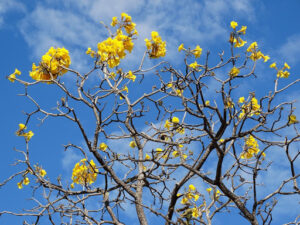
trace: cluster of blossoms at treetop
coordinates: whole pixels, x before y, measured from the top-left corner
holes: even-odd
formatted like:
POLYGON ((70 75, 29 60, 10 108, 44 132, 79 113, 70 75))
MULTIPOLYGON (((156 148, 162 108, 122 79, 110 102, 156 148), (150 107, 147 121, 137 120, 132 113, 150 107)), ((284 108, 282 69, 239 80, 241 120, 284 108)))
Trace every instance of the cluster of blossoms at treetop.
POLYGON ((74 183, 84 185, 91 184, 95 182, 97 178, 98 173, 98 169, 96 166, 96 165, 92 159, 89 163, 86 158, 83 159, 79 161, 81 162, 76 163, 73 169, 72 176, 73 183, 71 185, 72 188, 74 188, 74 183))
POLYGON ((153 31, 151 33, 151 40, 147 39, 145 39, 147 50, 148 48, 150 58, 155 58, 164 57, 166 53, 166 42, 162 40, 158 33, 159 32, 153 31))
POLYGON ((35 63, 33 63, 32 68, 32 72, 31 70, 30 75, 34 80, 41 81, 46 81, 51 82, 51 80, 56 79, 58 75, 59 76, 63 75, 64 74, 69 70, 64 69, 69 67, 71 63, 71 60, 69 55, 69 51, 64 48, 56 48, 51 47, 46 54, 42 56, 41 61, 37 67, 35 63))
POLYGON ((126 56, 127 52, 131 52, 134 46, 133 40, 133 36, 139 34, 135 28, 136 24, 132 22, 132 17, 125 13, 122 13, 120 22, 117 18, 113 16, 111 26, 113 27, 118 26, 116 33, 102 42, 98 43, 97 48, 97 52, 90 48, 85 52, 92 57, 99 57, 99 63, 107 62, 110 68, 114 68, 120 64, 120 60, 126 56), (122 28, 127 34, 128 35, 123 34, 122 28))

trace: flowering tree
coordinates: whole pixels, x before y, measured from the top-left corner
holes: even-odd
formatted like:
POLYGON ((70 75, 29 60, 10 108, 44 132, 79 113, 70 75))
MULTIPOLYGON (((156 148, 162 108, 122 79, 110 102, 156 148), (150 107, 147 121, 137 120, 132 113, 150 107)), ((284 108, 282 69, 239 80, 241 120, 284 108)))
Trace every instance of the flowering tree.
MULTIPOLYGON (((7 78, 12 82, 17 82, 25 86, 25 95, 34 105, 35 109, 27 115, 25 122, 20 123, 16 135, 24 138, 26 146, 24 150, 15 150, 22 154, 23 158, 17 161, 17 165, 25 165, 25 169, 14 174, 0 184, 1 186, 12 180, 16 180, 19 190, 32 183, 34 207, 23 212, 4 211, 0 213, 24 216, 24 224, 29 224, 28 218, 34 218, 36 224, 45 217, 52 224, 125 224, 127 219, 119 214, 127 204, 134 204, 139 223, 144 225, 150 223, 150 216, 155 223, 176 224, 211 224, 215 217, 235 210, 251 224, 271 224, 272 214, 279 195, 296 195, 300 192, 298 184, 300 174, 296 166, 299 162, 299 151, 296 146, 300 139, 294 107, 295 101, 279 101, 279 97, 292 86, 298 83, 300 78, 282 86, 282 80, 289 77, 289 65, 285 62, 282 67, 273 62, 270 66, 269 72, 274 74, 274 89, 264 96, 256 96, 253 91, 246 96, 239 96, 239 84, 250 79, 256 79, 255 69, 257 64, 266 62, 271 58, 263 54, 257 43, 253 42, 245 49, 246 42, 242 39, 246 32, 246 25, 237 30, 238 24, 232 20, 229 41, 231 51, 229 56, 225 58, 224 53, 219 54, 219 62, 212 66, 208 64, 209 52, 203 57, 201 48, 198 44, 195 49, 185 48, 182 43, 178 48, 179 54, 185 54, 182 70, 176 69, 164 60, 149 68, 144 68, 144 61, 166 56, 166 44, 155 30, 151 34, 151 39, 145 39, 146 50, 138 67, 128 71, 123 70, 120 63, 132 50, 138 34, 130 16, 122 12, 121 18, 113 17, 111 27, 105 26, 108 30, 109 38, 97 44, 97 49, 88 48, 86 52, 94 61, 90 71, 82 74, 71 68, 71 60, 67 49, 51 47, 38 64, 33 64, 30 76, 34 81, 26 81, 16 76, 22 73, 17 69, 7 78), (74 165, 72 176, 66 181, 48 177, 47 169, 32 161, 29 154, 34 135, 29 122, 32 115, 43 115, 42 123, 49 117, 62 118, 73 123, 75 128, 79 130, 85 143, 81 146, 74 143, 65 145, 65 150, 81 152, 82 159, 74 165), (272 187, 267 193, 263 192, 262 179, 263 173, 268 173, 271 163, 268 157, 276 147, 285 153, 285 158, 280 159, 289 163, 289 176, 280 181, 280 185, 272 187), (30 88, 44 82, 39 88, 49 89, 56 85, 63 97, 57 102, 55 109, 49 110, 43 108, 35 97, 29 94, 30 88), (80 121, 80 111, 87 108, 95 127, 87 127, 80 121), (74 76, 74 87, 69 87, 62 82, 59 76, 74 76), (141 95, 133 94, 135 85, 153 87, 141 95), (144 82, 144 73, 150 73, 153 78, 151 84, 144 82), (92 87, 89 82, 93 74, 97 75, 92 87), (113 142, 121 146, 117 149, 112 147, 113 142), (238 51, 245 53, 243 57, 239 56, 238 51), (223 76, 217 76, 218 71, 222 71, 223 76), (207 85, 213 83, 214 89, 207 85)), ((297 219, 290 224, 298 224, 297 219)))

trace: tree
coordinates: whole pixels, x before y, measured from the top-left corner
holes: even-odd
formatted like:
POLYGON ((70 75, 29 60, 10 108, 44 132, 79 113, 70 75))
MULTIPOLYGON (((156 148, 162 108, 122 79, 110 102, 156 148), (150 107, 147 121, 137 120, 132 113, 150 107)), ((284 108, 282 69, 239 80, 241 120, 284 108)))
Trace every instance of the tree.
MULTIPOLYGON (((119 215, 125 204, 133 204, 140 224, 149 224, 149 215, 156 216, 155 221, 167 224, 211 224, 216 216, 236 211, 251 224, 271 224, 273 211, 280 195, 296 195, 300 192, 298 184, 300 174, 296 166, 299 161, 297 145, 300 139, 294 105, 296 101, 280 101, 280 96, 300 81, 300 78, 287 83, 283 79, 289 77, 289 65, 285 62, 282 67, 274 63, 270 64, 269 73, 274 74, 274 85, 272 90, 263 96, 257 96, 253 91, 247 96, 239 96, 240 83, 258 78, 255 72, 256 65, 265 63, 271 58, 263 54, 257 43, 253 42, 245 49, 246 42, 242 39, 246 32, 246 25, 237 30, 238 24, 234 21, 230 22, 231 32, 229 36, 230 54, 220 53, 218 62, 210 67, 209 60, 209 50, 204 57, 201 48, 198 44, 195 49, 185 48, 182 43, 178 48, 179 54, 185 54, 183 71, 175 68, 167 62, 158 60, 166 55, 166 44, 157 32, 153 31, 150 39, 145 39, 146 49, 139 66, 135 70, 123 71, 120 63, 132 50, 138 34, 130 16, 122 12, 121 18, 113 17, 111 27, 104 25, 110 34, 108 38, 98 44, 95 50, 89 48, 86 52, 94 61, 91 70, 83 74, 71 68, 71 60, 67 49, 51 47, 38 64, 33 64, 30 76, 34 81, 26 81, 16 76, 22 73, 17 69, 7 78, 12 82, 16 81, 25 87, 24 96, 33 103, 34 109, 26 114, 25 123, 20 123, 15 135, 25 137, 25 150, 14 149, 24 156, 15 164, 25 168, 7 178, 0 186, 17 179, 17 185, 19 189, 31 183, 33 207, 21 213, 6 211, 0 213, 24 216, 24 224, 29 224, 28 218, 34 218, 34 224, 45 218, 52 224, 125 224, 127 219, 119 215), (69 181, 48 177, 46 169, 31 160, 29 152, 34 132, 29 129, 31 118, 37 115, 42 116, 41 123, 51 117, 55 119, 62 118, 72 123, 74 128, 79 130, 85 144, 79 145, 74 143, 64 144, 65 151, 79 151, 83 158, 75 164, 69 181), (270 170, 271 162, 267 157, 272 154, 273 149, 279 149, 286 154, 282 160, 289 164, 289 176, 282 180, 267 193, 262 192, 263 176, 270 170), (36 86, 44 90, 58 87, 61 98, 57 102, 55 109, 45 109, 37 98, 30 95, 29 91, 36 86), (67 85, 59 78, 66 73, 74 77, 73 86, 67 85), (86 110, 85 114, 93 124, 93 129, 81 122, 81 110, 86 110), (149 68, 144 68, 144 60, 156 60, 157 64, 149 68), (143 94, 135 93, 135 85, 146 87, 143 94), (146 73, 151 73, 151 84, 144 82, 146 73)), ((298 217, 290 224, 297 224, 298 217)))

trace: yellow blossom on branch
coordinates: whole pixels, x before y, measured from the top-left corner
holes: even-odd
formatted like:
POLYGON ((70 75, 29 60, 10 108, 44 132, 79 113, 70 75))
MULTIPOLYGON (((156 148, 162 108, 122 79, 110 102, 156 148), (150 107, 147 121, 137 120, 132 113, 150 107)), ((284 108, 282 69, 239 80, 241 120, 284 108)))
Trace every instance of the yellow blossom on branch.
POLYGON ((137 146, 135 141, 131 141, 129 145, 131 148, 135 148, 137 146))
POLYGON ((21 72, 17 69, 15 69, 14 73, 10 74, 7 78, 9 81, 14 82, 16 78, 16 75, 21 75, 21 72))
POLYGON ((155 58, 164 57, 166 53, 166 42, 162 40, 158 33, 159 32, 153 31, 151 33, 151 40, 147 39, 145 39, 147 50, 148 48, 149 57, 151 58, 155 58))
POLYGON ((126 78, 127 78, 133 81, 134 82, 136 78, 136 77, 132 72, 131 70, 127 73, 126 78))
POLYGON ((296 117, 296 116, 292 114, 292 116, 291 114, 288 118, 288 124, 291 125, 289 124, 294 124, 299 122, 296 117))
POLYGON ((46 54, 42 56, 40 64, 37 66, 33 63, 32 67, 32 71, 30 73, 31 78, 38 81, 40 80, 43 81, 47 81, 49 84, 52 79, 56 79, 57 77, 62 75, 66 73, 67 69, 62 68, 64 67, 68 68, 70 66, 71 62, 71 61, 68 50, 64 48, 55 48, 51 47, 46 54))
POLYGON ((193 56, 194 54, 195 58, 199 58, 201 56, 202 52, 202 49, 198 44, 194 50, 192 50, 193 56))
POLYGON ((184 50, 184 44, 181 44, 178 48, 178 50, 179 52, 183 50, 184 50))
POLYGON ((102 142, 99 146, 98 148, 102 151, 106 151, 106 150, 108 146, 106 144, 102 142))
POLYGON ((76 163, 73 169, 72 176, 73 183, 81 184, 82 185, 91 184, 95 182, 97 178, 98 172, 96 165, 93 160, 89 160, 91 161, 89 162, 85 159, 83 159, 79 161, 81 162, 76 163))
POLYGON ((238 23, 234 21, 231 21, 230 26, 233 28, 231 29, 235 29, 238 25, 238 23))
POLYGON ((230 70, 229 75, 231 77, 236 77, 240 72, 240 70, 238 68, 234 67, 230 70))

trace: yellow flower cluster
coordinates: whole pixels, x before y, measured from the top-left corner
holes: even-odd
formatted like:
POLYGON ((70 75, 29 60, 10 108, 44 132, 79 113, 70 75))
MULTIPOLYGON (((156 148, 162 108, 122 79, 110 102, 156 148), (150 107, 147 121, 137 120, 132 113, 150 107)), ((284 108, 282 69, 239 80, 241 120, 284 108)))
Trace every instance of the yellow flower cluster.
POLYGON ((289 71, 286 70, 291 68, 290 67, 285 61, 283 68, 282 69, 278 69, 276 64, 275 62, 271 64, 270 67, 271 68, 273 68, 277 70, 277 77, 284 78, 288 78, 290 74, 289 71))
POLYGON ((230 71, 229 74, 230 77, 236 77, 240 72, 240 70, 234 66, 230 71))
POLYGON ((173 127, 176 131, 177 132, 181 134, 184 134, 185 132, 184 128, 179 125, 180 120, 179 119, 178 117, 173 117, 171 121, 167 120, 165 122, 164 127, 169 130, 173 127))
POLYGON ((133 42, 132 41, 132 37, 123 34, 121 29, 120 29, 118 30, 117 31, 117 35, 113 38, 110 37, 105 40, 102 42, 98 43, 97 47, 98 51, 97 52, 100 57, 101 62, 107 62, 110 68, 114 68, 120 64, 120 59, 122 59, 126 56, 126 52, 125 51, 131 52, 134 46, 133 42))
POLYGON ((251 53, 250 58, 250 59, 254 61, 258 60, 262 58, 265 61, 263 62, 267 62, 270 58, 268 55, 264 55, 259 49, 258 51, 258 47, 257 42, 253 42, 253 44, 252 42, 246 51, 251 53))
POLYGON ((14 73, 10 74, 7 78, 9 81, 14 82, 16 78, 16 75, 21 75, 21 72, 17 69, 15 69, 14 73))
POLYGON ((233 46, 236 47, 240 47, 244 46, 247 42, 247 41, 242 40, 240 36, 243 35, 247 34, 246 33, 247 26, 242 26, 242 28, 240 30, 236 31, 236 27, 238 26, 238 23, 234 21, 230 21, 232 22, 230 24, 231 28, 235 31, 231 33, 229 42, 235 45, 233 46))
POLYGON ((22 181, 21 179, 21 181, 17 183, 18 188, 21 189, 23 188, 23 185, 27 185, 31 182, 30 181, 28 177, 24 177, 22 181))
POLYGON ((175 159, 176 158, 180 156, 184 159, 185 159, 189 156, 187 154, 183 153, 182 152, 181 148, 185 147, 181 144, 178 145, 178 150, 174 150, 172 153, 172 155, 175 159))
POLYGON ((52 79, 56 79, 58 75, 62 75, 66 73, 67 69, 62 68, 64 67, 68 68, 70 66, 71 62, 68 50, 64 48, 56 48, 51 47, 46 54, 42 56, 39 66, 36 66, 33 62, 32 68, 32 72, 31 70, 30 75, 34 80, 38 80, 47 81, 49 84, 52 79))
POLYGON ((20 123, 19 125, 19 129, 16 131, 16 135, 19 136, 23 136, 25 139, 27 143, 30 139, 31 139, 34 134, 32 131, 25 132, 25 131, 27 128, 24 124, 20 123))
POLYGON ((230 98, 227 98, 225 102, 225 108, 233 108, 235 104, 234 103, 230 98))
POLYGON ((125 13, 121 13, 121 21, 119 22, 116 16, 112 18, 111 26, 114 27, 119 24, 119 29, 120 29, 124 28, 127 34, 131 36, 133 35, 137 35, 138 33, 136 29, 135 30, 136 24, 132 22, 132 17, 125 13))
POLYGON ((82 185, 91 184, 95 182, 97 178, 98 172, 98 170, 93 160, 90 160, 90 162, 87 161, 87 159, 83 159, 79 161, 81 162, 76 163, 73 169, 72 176, 73 184, 71 184, 71 187, 74 187, 74 183, 80 184, 82 185))
MULTIPOLYGON (((242 110, 243 111, 239 114, 239 118, 241 118, 245 116, 246 114, 247 116, 249 115, 250 117, 254 115, 259 115, 260 113, 260 105, 258 104, 258 100, 254 97, 252 97, 250 102, 248 104, 244 104, 241 106, 242 110)), ((244 103, 245 101, 244 97, 240 97, 239 99, 239 103, 244 103)))
POLYGON ((197 71, 201 71, 197 69, 199 68, 197 67, 201 67, 200 66, 197 62, 196 60, 195 62, 190 64, 189 67, 190 67, 197 71))
POLYGON ((104 143, 101 143, 98 148, 99 149, 102 151, 107 151, 105 150, 109 147, 104 143))
POLYGON ((221 193, 217 188, 215 192, 212 192, 213 189, 210 187, 211 188, 207 188, 206 190, 209 194, 214 193, 213 197, 216 199, 220 199, 219 198, 221 194, 221 193))
POLYGON ((289 125, 294 124, 299 122, 296 117, 296 116, 292 114, 292 116, 291 114, 288 118, 288 123, 289 125))
MULTIPOLYGON (((190 184, 187 192, 183 194, 183 197, 181 201, 181 204, 189 204, 191 200, 197 201, 199 198, 200 197, 199 194, 196 189, 194 185, 192 184, 190 184)), ((177 194, 177 196, 181 196, 181 194, 177 194)))
POLYGON ((34 165, 36 173, 37 173, 42 177, 43 177, 47 174, 45 170, 40 167, 36 165, 34 165))
POLYGON ((159 32, 153 31, 151 33, 151 40, 150 40, 146 38, 145 40, 147 49, 148 49, 150 58, 155 58, 164 57, 166 53, 166 42, 162 40, 158 33, 159 32))
MULTIPOLYGON (((258 154, 260 150, 257 142, 255 138, 251 135, 248 135, 250 136, 246 139, 245 146, 246 149, 245 150, 241 155, 241 158, 244 159, 248 159, 252 158, 254 154, 258 154)), ((264 152, 263 155, 264 156, 265 156, 264 152)))
POLYGON ((139 35, 135 28, 136 24, 132 22, 132 17, 125 13, 121 13, 121 20, 119 21, 117 17, 113 17, 112 20, 111 26, 114 27, 118 24, 118 28, 116 34, 108 38, 102 42, 98 43, 97 48, 97 52, 93 51, 90 47, 87 49, 86 54, 90 55, 91 57, 100 56, 100 62, 107 62, 110 68, 114 68, 120 64, 120 60, 126 56, 127 52, 131 52, 134 46, 132 39, 133 35, 139 35), (122 29, 123 27, 127 35, 123 34, 122 29))
POLYGON ((135 141, 131 141, 129 144, 129 145, 131 148, 135 148, 137 146, 135 141))

